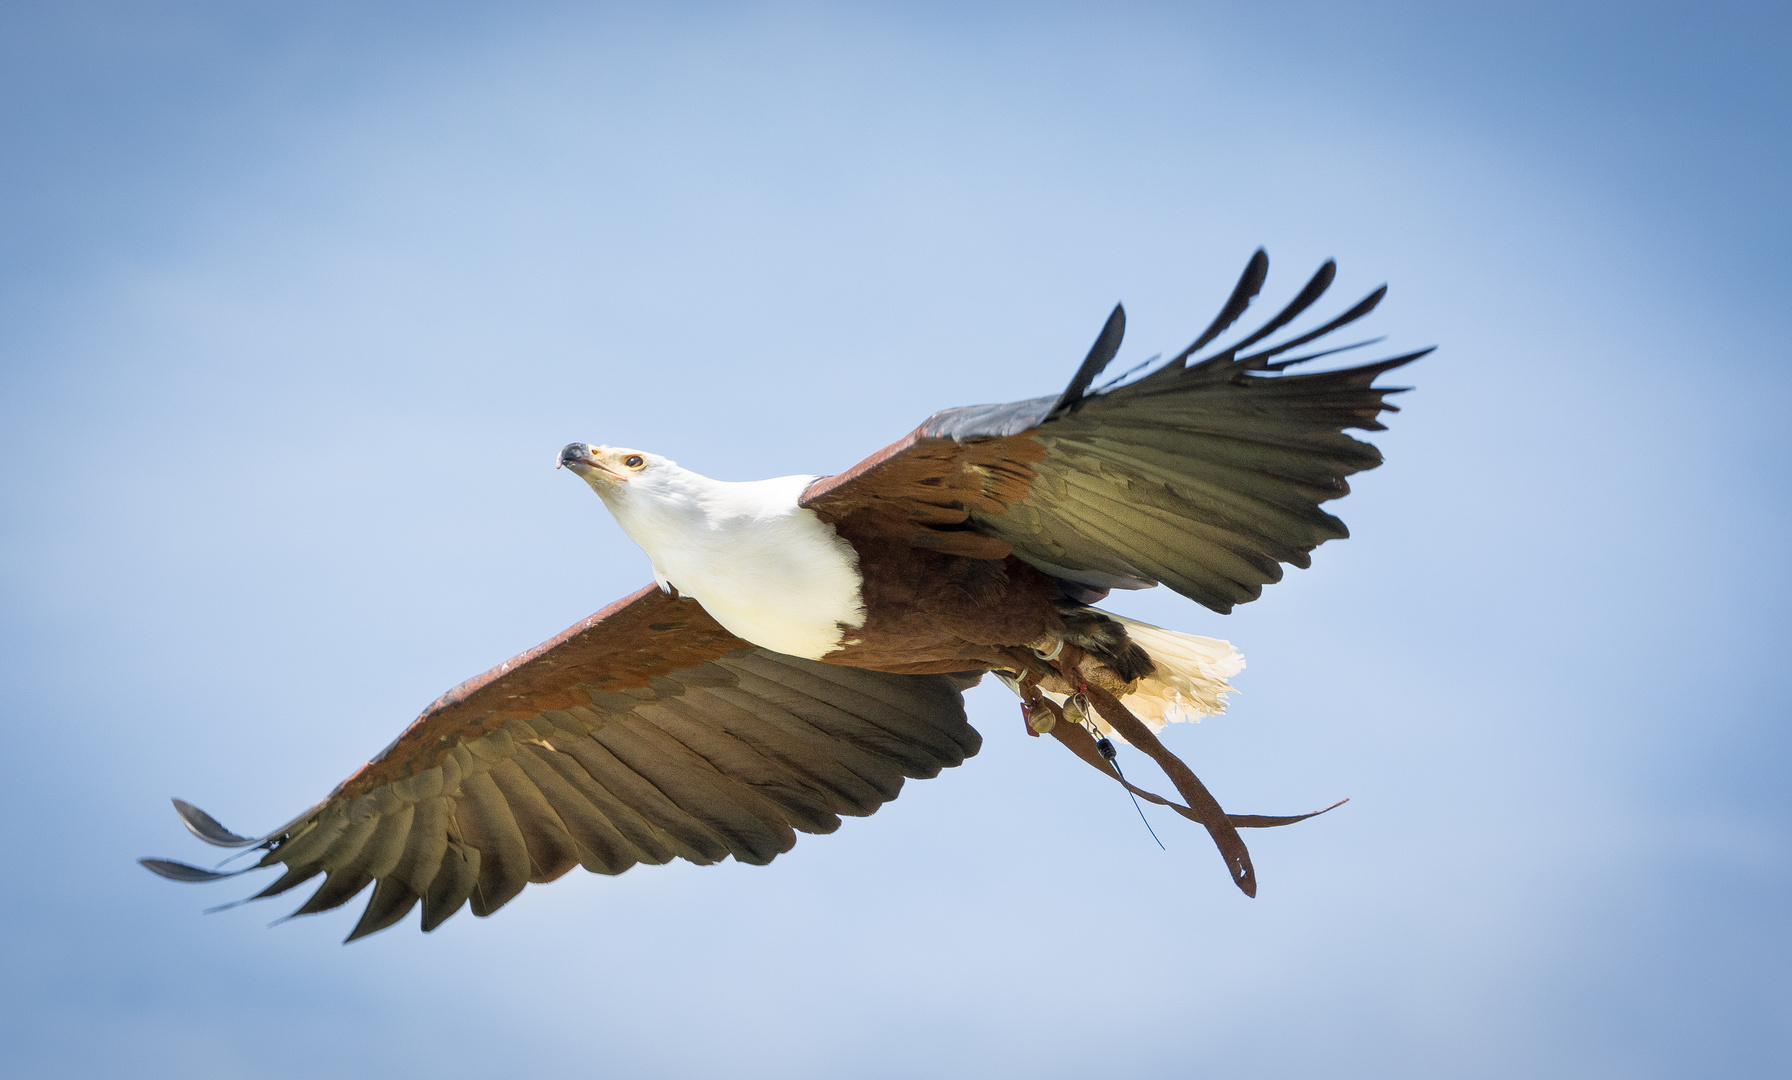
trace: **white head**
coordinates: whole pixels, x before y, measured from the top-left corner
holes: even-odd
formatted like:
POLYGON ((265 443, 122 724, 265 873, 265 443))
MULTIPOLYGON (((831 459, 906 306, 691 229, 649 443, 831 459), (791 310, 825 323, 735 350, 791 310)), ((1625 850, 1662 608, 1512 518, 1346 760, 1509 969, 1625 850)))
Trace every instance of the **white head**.
POLYGON ((562 449, 557 462, 581 478, 600 496, 619 525, 653 558, 658 572, 667 546, 703 523, 710 508, 708 494, 715 482, 682 468, 663 456, 631 448, 572 443, 562 449))
POLYGON ((690 475, 667 458, 644 451, 622 447, 596 446, 585 443, 570 443, 560 451, 557 467, 565 467, 581 478, 615 511, 621 507, 665 497, 679 480, 690 475))

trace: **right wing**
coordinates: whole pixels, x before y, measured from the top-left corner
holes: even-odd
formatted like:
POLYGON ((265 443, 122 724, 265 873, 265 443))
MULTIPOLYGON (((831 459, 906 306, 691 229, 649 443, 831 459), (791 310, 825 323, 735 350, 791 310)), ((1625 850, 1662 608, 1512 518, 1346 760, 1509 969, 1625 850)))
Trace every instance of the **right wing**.
POLYGON ((1283 375, 1286 367, 1343 350, 1337 347, 1282 359, 1285 354, 1368 315, 1386 291, 1380 288, 1337 317, 1275 345, 1261 345, 1320 299, 1336 271, 1328 261, 1292 302, 1258 329, 1202 358, 1195 355, 1232 327, 1262 286, 1269 263, 1259 249, 1215 321, 1185 351, 1145 377, 1103 389, 1091 386, 1119 349, 1125 314, 1117 308, 1065 392, 1028 401, 942 410, 904 438, 843 473, 817 480, 805 491, 801 503, 841 530, 901 537, 912 545, 974 558, 1001 559, 1010 554, 1096 598, 1109 588, 1146 588, 1159 582, 1221 613, 1259 596, 1263 585, 1281 579, 1283 563, 1306 568, 1312 548, 1348 532, 1321 504, 1348 493, 1347 475, 1381 464, 1377 448, 1344 434, 1346 429, 1381 430, 1378 413, 1397 410, 1384 399, 1400 389, 1372 385, 1378 376, 1424 355, 1429 349, 1339 370, 1283 375))
MULTIPOLYGON (((284 864, 286 872, 254 898, 277 895, 323 873, 326 880, 294 915, 340 907, 372 883, 373 895, 348 941, 394 924, 421 900, 423 930, 431 930, 469 901, 476 916, 490 915, 532 882, 550 882, 576 865, 604 875, 680 857, 703 865, 726 858, 760 865, 792 847, 795 832, 828 833, 839 827, 839 815, 866 816, 898 794, 905 777, 928 778, 978 752, 981 737, 967 724, 960 692, 978 676, 896 675, 825 664, 762 650, 727 633, 694 600, 669 597, 650 585, 509 662, 456 687, 429 707, 395 742, 305 814, 263 838, 237 837, 199 809, 176 799, 177 811, 195 835, 220 847, 267 847, 256 868, 284 864)), ((145 859, 148 869, 177 880, 202 881, 231 876, 167 860, 145 859)))

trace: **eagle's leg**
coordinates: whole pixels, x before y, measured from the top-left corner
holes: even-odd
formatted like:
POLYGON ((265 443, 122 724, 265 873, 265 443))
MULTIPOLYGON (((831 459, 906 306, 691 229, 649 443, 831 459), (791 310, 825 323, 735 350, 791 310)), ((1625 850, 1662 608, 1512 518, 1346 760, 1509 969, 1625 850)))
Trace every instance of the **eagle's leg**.
POLYGON ((1071 600, 1059 600, 1053 606, 1060 627, 1059 639, 1064 645, 1077 647, 1098 663, 1099 674, 1092 670, 1084 677, 1095 677, 1119 694, 1126 694, 1139 680, 1150 676, 1157 666, 1147 652, 1130 638, 1125 627, 1101 611, 1071 600))
POLYGON ((1028 645, 1031 652, 1049 666, 1039 684, 1048 691, 1066 695, 1076 692, 1078 683, 1100 684, 1118 698, 1134 691, 1141 681, 1154 673, 1157 667, 1150 655, 1129 637, 1126 628, 1100 611, 1069 601, 1054 603, 1054 625, 1046 634, 1028 645), (1064 666, 1067 657, 1075 656, 1070 669, 1064 666))

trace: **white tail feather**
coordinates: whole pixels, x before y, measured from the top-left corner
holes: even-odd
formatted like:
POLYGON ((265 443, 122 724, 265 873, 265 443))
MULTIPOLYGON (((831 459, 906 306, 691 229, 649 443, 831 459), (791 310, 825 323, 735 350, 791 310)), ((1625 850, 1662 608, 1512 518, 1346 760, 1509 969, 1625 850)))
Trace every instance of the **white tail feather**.
MULTIPOLYGON (((1225 694, 1236 692, 1226 680, 1245 668, 1245 660, 1228 641, 1181 633, 1106 612, 1107 616, 1124 626, 1130 638, 1149 654, 1157 669, 1122 700, 1156 734, 1169 722, 1198 721, 1204 716, 1224 714, 1226 707, 1225 694)), ((1107 735, 1105 722, 1098 723, 1107 735)))

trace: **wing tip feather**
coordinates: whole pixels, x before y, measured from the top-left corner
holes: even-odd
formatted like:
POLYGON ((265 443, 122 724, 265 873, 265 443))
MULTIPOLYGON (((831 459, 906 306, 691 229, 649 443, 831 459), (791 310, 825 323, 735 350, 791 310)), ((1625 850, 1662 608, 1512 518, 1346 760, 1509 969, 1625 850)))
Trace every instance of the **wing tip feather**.
POLYGON ((194 836, 213 846, 231 848, 247 847, 262 842, 262 838, 244 837, 226 828, 207 812, 180 798, 172 798, 171 801, 181 821, 194 836))

